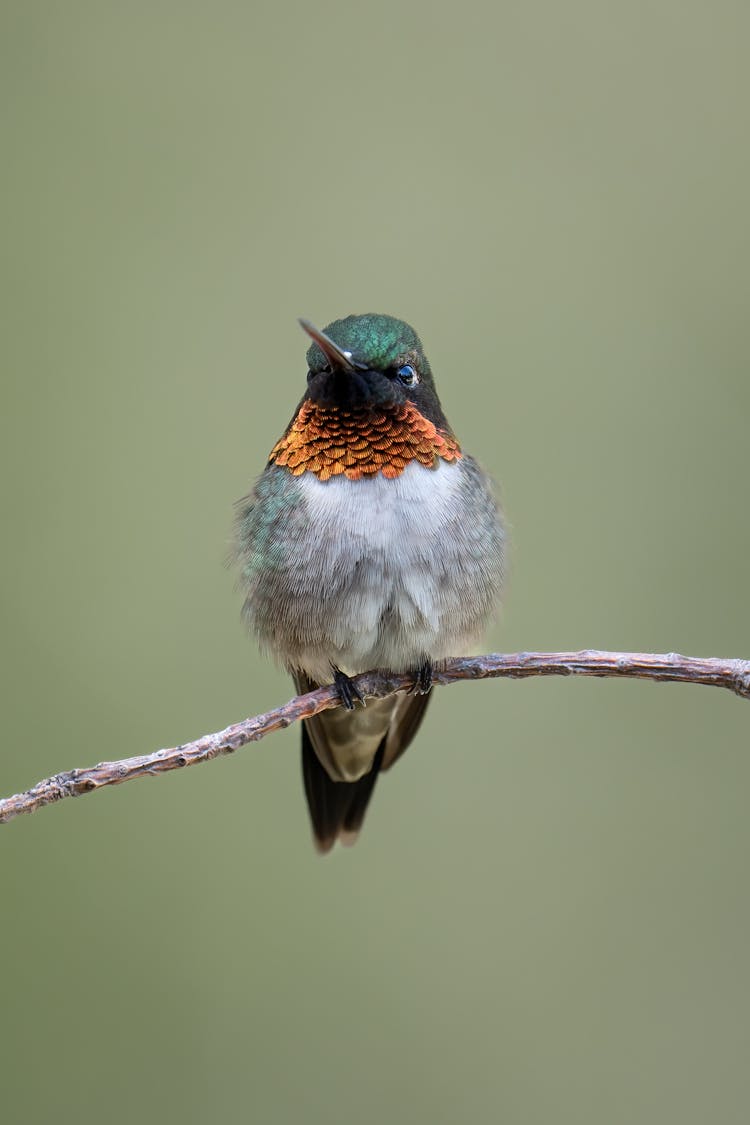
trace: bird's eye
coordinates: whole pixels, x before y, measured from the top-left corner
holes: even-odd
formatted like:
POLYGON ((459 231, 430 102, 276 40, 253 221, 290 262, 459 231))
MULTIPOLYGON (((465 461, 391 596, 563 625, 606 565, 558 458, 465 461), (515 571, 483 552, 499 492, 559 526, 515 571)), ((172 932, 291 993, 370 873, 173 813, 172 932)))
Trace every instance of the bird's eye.
POLYGON ((419 377, 414 367, 409 364, 405 364, 396 371, 397 377, 401 383, 407 386, 413 386, 419 381, 419 377))

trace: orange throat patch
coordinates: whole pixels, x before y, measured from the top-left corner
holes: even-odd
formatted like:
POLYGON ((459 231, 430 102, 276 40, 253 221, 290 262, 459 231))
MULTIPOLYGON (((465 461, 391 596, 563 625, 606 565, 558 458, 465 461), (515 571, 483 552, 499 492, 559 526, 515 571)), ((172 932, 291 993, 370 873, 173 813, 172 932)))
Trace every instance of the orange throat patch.
POLYGON ((388 410, 369 409, 348 411, 324 407, 305 401, 287 433, 276 444, 269 455, 269 461, 285 467, 296 477, 309 470, 323 481, 340 474, 354 481, 381 472, 385 478, 396 478, 413 461, 434 469, 440 459, 450 462, 461 458, 460 447, 453 437, 440 431, 411 404, 404 404, 388 410))

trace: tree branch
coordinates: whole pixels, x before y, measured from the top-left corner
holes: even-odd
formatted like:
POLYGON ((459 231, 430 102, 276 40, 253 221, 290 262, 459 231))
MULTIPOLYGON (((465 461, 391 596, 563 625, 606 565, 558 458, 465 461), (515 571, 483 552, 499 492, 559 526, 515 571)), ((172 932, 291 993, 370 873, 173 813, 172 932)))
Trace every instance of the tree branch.
MULTIPOLYGON (((20 815, 31 813, 48 804, 144 776, 153 776, 228 754, 271 733, 341 704, 337 689, 332 684, 295 698, 282 706, 180 746, 122 760, 101 763, 93 767, 67 771, 41 781, 28 791, 0 800, 0 824, 20 815)), ((622 653, 585 650, 580 652, 496 654, 485 656, 449 659, 433 673, 433 685, 442 686, 464 680, 502 677, 513 678, 560 675, 630 678, 719 686, 750 699, 750 661, 712 658, 700 659, 671 654, 622 653)), ((414 675, 371 672, 356 677, 354 682, 365 698, 381 698, 414 687, 414 675)))

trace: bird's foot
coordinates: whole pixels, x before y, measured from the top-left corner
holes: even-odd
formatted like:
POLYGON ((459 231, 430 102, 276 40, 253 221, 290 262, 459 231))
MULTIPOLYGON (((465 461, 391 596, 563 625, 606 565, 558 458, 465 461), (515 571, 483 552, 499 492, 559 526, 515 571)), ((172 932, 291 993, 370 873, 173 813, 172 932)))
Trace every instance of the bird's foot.
POLYGON ((414 685, 410 690, 410 694, 425 695, 429 693, 432 686, 433 666, 431 661, 425 660, 415 671, 415 681, 414 685))
POLYGON ((337 667, 333 665, 334 682, 339 693, 342 704, 348 710, 353 710, 357 699, 364 706, 366 702, 365 697, 359 688, 350 677, 343 672, 337 667))

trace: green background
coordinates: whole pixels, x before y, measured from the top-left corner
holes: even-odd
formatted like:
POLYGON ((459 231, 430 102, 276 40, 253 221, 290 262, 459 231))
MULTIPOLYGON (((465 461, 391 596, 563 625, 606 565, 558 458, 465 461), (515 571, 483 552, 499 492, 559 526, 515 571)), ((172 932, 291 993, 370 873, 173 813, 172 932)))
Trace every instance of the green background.
MULTIPOLYGON (((750 657, 748 503, 748 6, 744 3, 349 3, 68 3, 5 2, 0 33, 3 138, 2 651, 3 724, 0 793, 10 794, 55 771, 170 746, 285 701, 292 687, 243 634, 233 576, 224 568, 234 500, 247 491, 304 387, 306 342, 295 321, 382 310, 412 321, 426 342, 447 414, 462 441, 500 481, 515 544, 506 610, 486 649, 618 648, 750 657)), ((60 805, 0 828, 0 1101, 4 1122, 285 1122, 744 1123, 750 1112, 749 704, 720 691, 623 682, 547 680, 461 685, 439 690, 416 746, 380 784, 359 846, 319 860, 311 849, 293 729, 226 760, 60 805)))

